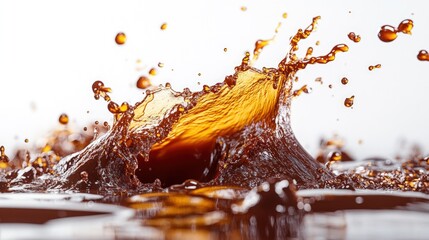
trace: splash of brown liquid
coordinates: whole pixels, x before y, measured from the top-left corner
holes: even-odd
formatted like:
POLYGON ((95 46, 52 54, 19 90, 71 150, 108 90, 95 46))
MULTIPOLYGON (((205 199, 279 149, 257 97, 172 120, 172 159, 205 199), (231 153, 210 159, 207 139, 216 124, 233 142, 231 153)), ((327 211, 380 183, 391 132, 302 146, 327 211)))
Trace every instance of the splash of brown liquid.
MULTIPOLYGON (((162 187, 180 183, 188 179, 194 179, 205 182, 253 187, 266 180, 269 176, 276 177, 286 176, 296 181, 299 185, 314 184, 320 180, 330 178, 331 174, 314 160, 300 145, 290 129, 289 112, 292 83, 296 71, 303 69, 309 64, 325 64, 334 60, 337 53, 348 51, 348 46, 344 44, 336 45, 327 55, 299 59, 295 54, 300 40, 305 39, 311 34, 319 17, 315 17, 310 26, 304 30, 299 30, 292 39, 289 54, 279 63, 278 68, 265 68, 260 71, 249 66, 250 54, 246 54, 234 74, 226 77, 224 82, 209 87, 204 85, 203 91, 193 93, 186 89, 181 93, 173 91, 169 85, 147 92, 145 99, 126 111, 122 111, 109 133, 99 138, 82 151, 62 159, 56 168, 57 173, 62 176, 68 187, 82 180, 81 172, 87 172, 86 181, 90 182, 92 187, 102 187, 109 186, 130 188, 141 187, 143 183, 151 183, 161 180, 162 187)), ((108 89, 98 80, 93 86, 94 95, 106 98, 108 89)), ((115 104, 111 110, 119 109, 115 104)))

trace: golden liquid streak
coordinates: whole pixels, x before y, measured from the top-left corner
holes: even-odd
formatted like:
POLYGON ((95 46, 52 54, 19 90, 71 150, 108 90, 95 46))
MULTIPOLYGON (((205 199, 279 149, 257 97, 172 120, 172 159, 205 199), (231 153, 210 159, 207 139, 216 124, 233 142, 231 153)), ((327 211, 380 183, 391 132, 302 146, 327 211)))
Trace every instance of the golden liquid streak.
MULTIPOLYGON (((271 115, 276 114, 276 109, 281 86, 276 89, 273 88, 273 77, 253 69, 237 72, 237 84, 232 88, 225 85, 216 93, 211 92, 201 97, 196 106, 189 110, 187 114, 182 115, 176 124, 174 124, 172 130, 164 141, 153 146, 152 149, 161 149, 173 141, 185 142, 188 144, 198 144, 214 142, 218 136, 225 136, 239 131, 246 126, 264 119, 271 119, 271 115)), ((280 76, 280 85, 284 82, 285 76, 280 76)))

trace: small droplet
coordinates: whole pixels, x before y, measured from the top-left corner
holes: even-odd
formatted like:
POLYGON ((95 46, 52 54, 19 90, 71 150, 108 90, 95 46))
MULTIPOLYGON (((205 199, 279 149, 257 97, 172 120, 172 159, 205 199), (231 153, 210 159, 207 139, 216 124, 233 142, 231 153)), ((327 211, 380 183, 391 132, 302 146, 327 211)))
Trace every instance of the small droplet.
POLYGON ((310 92, 308 88, 307 89, 307 85, 303 85, 300 89, 296 90, 293 92, 293 96, 296 97, 302 94, 302 93, 306 93, 308 94, 310 92))
POLYGON ((361 38, 360 35, 356 35, 354 32, 350 32, 348 35, 349 39, 352 40, 352 41, 358 43, 356 42, 360 42, 361 38))
POLYGON ((344 77, 341 79, 341 83, 344 85, 348 84, 349 81, 348 78, 344 77))
POLYGON ((166 24, 168 23, 163 23, 160 28, 162 30, 166 30, 168 25, 166 24))
POLYGON ((119 105, 116 103, 112 101, 110 102, 109 102, 108 106, 108 110, 112 113, 114 114, 119 112, 119 105))
POLYGON ((242 12, 247 11, 247 7, 246 6, 242 6, 240 9, 242 10, 240 11, 244 11, 242 12))
POLYGON ((377 64, 375 65, 371 65, 367 68, 371 71, 377 68, 381 68, 381 64, 377 64))
POLYGON ((97 100, 101 97, 100 96, 104 98, 105 101, 109 101, 111 100, 108 94, 106 94, 111 92, 111 88, 107 87, 105 87, 103 82, 99 80, 97 80, 92 85, 92 89, 94 94, 94 98, 97 100))
POLYGON ((224 48, 223 51, 226 52, 229 50, 226 48, 224 48))
POLYGON ((316 41, 315 45, 318 46, 320 45, 320 41, 316 41))
POLYGON ((137 88, 141 89, 145 89, 151 86, 152 85, 150 80, 149 78, 145 76, 141 76, 141 78, 140 76, 136 83, 137 88))
POLYGON ((201 76, 203 74, 199 73, 198 72, 198 76, 201 76))
POLYGON ((84 126, 83 131, 87 131, 88 130, 86 126, 85 128, 84 126))
POLYGON ((149 75, 154 76, 158 73, 157 72, 155 68, 151 68, 149 71, 149 75))
POLYGON ((126 40, 126 35, 122 32, 121 32, 117 34, 115 38, 115 42, 119 45, 121 45, 125 44, 126 40))
POLYGON ((350 97, 345 99, 344 104, 346 107, 352 107, 354 103, 354 95, 350 97))
POLYGON ((282 14, 282 18, 285 19, 289 16, 288 15, 286 12, 282 14))
POLYGON ((123 102, 120 107, 117 103, 116 103, 112 101, 108 103, 108 109, 111 113, 116 114, 123 113, 129 110, 129 104, 127 102, 123 102))
POLYGON ((429 61, 429 55, 428 51, 424 50, 420 50, 417 56, 418 60, 423 61, 429 61))
POLYGON ((398 30, 397 28, 398 31, 403 33, 406 34, 411 34, 411 30, 412 30, 414 25, 412 20, 408 19, 403 20, 398 26, 398 30))
POLYGON ((67 114, 64 113, 60 115, 59 118, 59 122, 64 125, 65 125, 69 122, 69 118, 67 114))
POLYGON ((30 142, 28 141, 30 140, 26 138, 24 141, 26 143, 30 142))
POLYGON ((162 68, 163 66, 164 68, 164 63, 159 62, 158 65, 158 67, 162 68))
POLYGON ((392 26, 388 25, 383 25, 385 26, 382 26, 378 34, 379 39, 384 42, 390 42, 396 39, 397 37, 396 29, 392 26))
POLYGON ((334 85, 330 84, 327 86, 331 89, 334 87, 332 86, 334 85))

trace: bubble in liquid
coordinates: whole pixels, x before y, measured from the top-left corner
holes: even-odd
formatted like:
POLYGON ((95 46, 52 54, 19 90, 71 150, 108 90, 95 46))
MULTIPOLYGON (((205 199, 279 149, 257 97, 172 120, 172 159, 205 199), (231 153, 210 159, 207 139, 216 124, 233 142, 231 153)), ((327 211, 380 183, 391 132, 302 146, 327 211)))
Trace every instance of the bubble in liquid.
POLYGON ((66 125, 69 121, 69 118, 67 114, 64 113, 60 115, 59 118, 59 123, 64 124, 62 125, 66 125))
POLYGON ((121 45, 125 44, 126 40, 127 40, 126 36, 123 32, 119 32, 116 36, 115 38, 115 42, 119 45, 121 45))

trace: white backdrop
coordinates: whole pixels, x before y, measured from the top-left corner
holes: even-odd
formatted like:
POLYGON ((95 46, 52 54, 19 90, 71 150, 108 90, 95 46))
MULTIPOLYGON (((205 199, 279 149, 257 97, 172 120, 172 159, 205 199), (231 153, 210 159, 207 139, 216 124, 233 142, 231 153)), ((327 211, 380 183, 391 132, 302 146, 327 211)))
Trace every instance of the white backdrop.
POLYGON ((344 137, 349 148, 359 158, 377 155, 393 157, 396 153, 407 153, 400 142, 419 143, 428 154, 429 148, 428 72, 429 62, 418 61, 416 55, 420 49, 429 50, 428 35, 429 21, 427 1, 225 1, 48 1, 22 1, 0 0, 0 145, 5 145, 9 153, 17 145, 24 145, 27 137, 32 145, 58 125, 58 116, 64 112, 70 116, 72 125, 82 127, 95 120, 111 119, 104 102, 94 100, 91 88, 92 81, 100 80, 113 89, 112 98, 116 102, 141 100, 141 91, 134 86, 138 77, 160 62, 165 63, 153 80, 155 84, 170 82, 177 91, 187 86, 199 90, 203 84, 212 84, 223 80, 224 76, 233 73, 233 67, 239 64, 244 52, 253 50, 255 40, 271 38, 278 21, 283 23, 275 42, 266 48, 256 66, 276 66, 288 49, 288 39, 300 28, 306 27, 314 16, 322 16, 316 32, 302 45, 302 50, 320 40, 320 45, 315 47, 314 55, 326 54, 337 43, 347 43, 351 51, 339 55, 336 61, 328 65, 312 66, 298 74, 301 81, 296 86, 307 84, 313 88, 313 93, 294 99, 292 112, 293 128, 299 140, 313 155, 316 151, 320 137, 338 134, 344 137), (383 43, 376 36, 381 26, 387 24, 395 26, 408 17, 415 22, 412 36, 400 34, 392 43, 383 43), (117 32, 126 32, 128 40, 124 46, 115 45, 114 38, 117 32), (355 94, 355 105, 351 110, 343 106, 344 98, 355 94), (354 43, 346 37, 352 31, 362 36, 361 43, 354 43), (380 63, 383 67, 370 72, 368 66, 380 63), (349 84, 344 86, 339 82, 344 76, 349 78, 349 84), (314 82, 315 77, 323 77, 323 85, 314 82), (164 32, 159 29, 164 21, 169 25, 164 32), (288 18, 281 18, 286 11, 288 18), (246 11, 241 10, 242 6, 248 7, 246 11))

